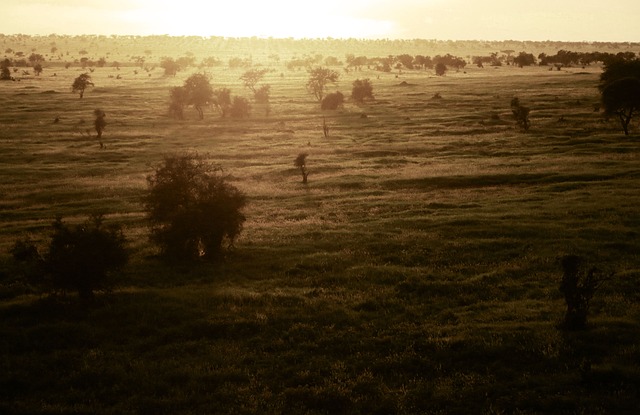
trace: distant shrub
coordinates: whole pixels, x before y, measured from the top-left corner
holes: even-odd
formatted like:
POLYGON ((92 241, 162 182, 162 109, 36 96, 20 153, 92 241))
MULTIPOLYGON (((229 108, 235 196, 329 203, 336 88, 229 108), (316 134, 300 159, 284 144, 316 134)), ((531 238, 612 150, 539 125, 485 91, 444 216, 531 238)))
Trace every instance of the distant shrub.
POLYGON ((536 63, 536 59, 533 54, 524 52, 520 52, 518 56, 516 56, 513 60, 514 64, 521 68, 525 66, 531 66, 535 64, 536 63))
POLYGON ((446 71, 447 71, 447 67, 444 63, 440 62, 438 62, 435 66, 435 71, 436 75, 441 76, 445 75, 446 71))
POLYGON ((567 308, 561 327, 567 330, 580 330, 586 328, 590 302, 593 296, 606 280, 610 279, 612 274, 606 275, 596 268, 592 267, 585 272, 584 265, 584 261, 581 257, 574 255, 568 255, 561 258, 561 263, 563 270, 563 276, 559 289, 564 296, 567 308))
POLYGON ((511 100, 510 106, 516 122, 523 130, 528 131, 530 124, 529 116, 530 110, 528 107, 525 107, 520 104, 519 98, 515 97, 511 100))
POLYGON ((229 182, 228 177, 220 175, 220 169, 196 154, 165 156, 163 163, 157 167, 154 173, 147 177, 149 192, 145 199, 146 209, 151 225, 151 238, 160 248, 162 255, 168 259, 181 261, 201 258, 214 259, 221 253, 225 240, 230 246, 240 233, 245 219, 242 210, 246 203, 246 196, 229 182))
POLYGON ((351 98, 355 101, 361 103, 366 99, 374 99, 373 92, 373 87, 369 79, 359 80, 361 79, 356 79, 353 83, 351 98))
POLYGON ((177 62, 172 58, 168 57, 163 57, 160 63, 160 68, 161 66, 164 70, 164 74, 168 76, 175 76, 176 74, 181 68, 180 64, 177 62))
POLYGON ((4 59, 0 64, 0 80, 10 80, 12 79, 10 70, 11 62, 9 59, 4 59))
POLYGON ((321 106, 321 110, 335 110, 339 107, 344 104, 344 96, 340 91, 333 93, 328 94, 322 99, 321 106))
POLYGON ((126 241, 120 227, 116 226, 104 227, 102 215, 95 215, 85 222, 74 226, 66 225, 59 217, 53 224, 53 234, 46 254, 40 255, 35 245, 28 240, 19 240, 12 246, 11 253, 14 260, 22 264, 22 268, 30 281, 46 289, 65 292, 69 290, 76 291, 83 300, 92 299, 95 291, 111 288, 114 284, 112 274, 123 267, 128 260, 128 253, 125 247, 126 241))
POLYGON ((265 104, 269 103, 270 95, 270 85, 266 84, 265 84, 255 90, 254 95, 254 96, 256 103, 261 104, 265 104))
POLYGON ((248 117, 250 113, 251 109, 251 105, 247 99, 243 97, 234 96, 231 104, 229 108, 229 113, 231 117, 236 118, 241 118, 248 117))

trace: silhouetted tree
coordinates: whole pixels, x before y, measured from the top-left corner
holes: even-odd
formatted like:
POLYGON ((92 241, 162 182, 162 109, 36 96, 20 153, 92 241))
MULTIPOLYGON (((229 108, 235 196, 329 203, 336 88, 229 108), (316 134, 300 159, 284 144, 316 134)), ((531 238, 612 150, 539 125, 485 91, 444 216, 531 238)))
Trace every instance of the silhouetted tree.
POLYGON ((561 263, 563 270, 563 275, 559 290, 564 295, 567 308, 561 327, 568 330, 580 330, 586 328, 590 302, 594 294, 605 282, 611 278, 613 274, 606 275, 596 268, 592 267, 585 272, 583 258, 575 255, 566 255, 561 259, 561 263))
POLYGON ((40 76, 41 72, 42 74, 43 69, 42 65, 39 63, 38 63, 33 66, 34 75, 35 74, 36 76, 40 76))
POLYGON ((614 80, 632 77, 640 79, 640 59, 627 60, 619 58, 609 59, 605 64, 603 72, 600 76, 599 89, 602 92, 607 85, 614 80))
POLYGON ((203 112, 202 107, 211 104, 214 98, 213 89, 209 80, 209 76, 203 73, 196 73, 186 79, 183 86, 186 97, 186 105, 193 105, 198 113, 199 119, 203 119, 203 112))
POLYGON ((601 98, 604 109, 604 113, 608 116, 617 115, 621 123, 625 135, 629 135, 629 125, 634 116, 636 116, 640 110, 640 79, 633 77, 625 77, 627 78, 616 79, 608 83, 602 91, 601 98))
POLYGON ((91 80, 91 76, 87 73, 83 73, 77 77, 72 85, 72 92, 79 92, 80 99, 82 99, 86 88, 90 86, 95 86, 91 80))
POLYGON ((435 66, 435 71, 436 75, 441 76, 442 76, 446 73, 447 69, 447 66, 442 62, 438 62, 435 66))
POLYGON ((318 101, 322 102, 324 95, 324 91, 328 83, 336 83, 339 78, 338 72, 321 66, 308 70, 309 76, 307 84, 307 90, 315 96, 318 101))
POLYGON ((160 247, 162 255, 171 260, 191 260, 201 257, 214 260, 221 253, 225 240, 230 247, 241 231, 245 219, 242 210, 246 203, 246 196, 229 182, 229 177, 221 175, 221 169, 206 161, 203 157, 196 154, 165 156, 163 163, 156 168, 154 173, 147 178, 149 190, 146 200, 146 208, 151 227, 151 239, 160 247))
POLYGON ((351 98, 355 101, 361 103, 366 99, 374 99, 373 92, 373 87, 369 79, 359 80, 361 79, 356 79, 353 83, 351 98))

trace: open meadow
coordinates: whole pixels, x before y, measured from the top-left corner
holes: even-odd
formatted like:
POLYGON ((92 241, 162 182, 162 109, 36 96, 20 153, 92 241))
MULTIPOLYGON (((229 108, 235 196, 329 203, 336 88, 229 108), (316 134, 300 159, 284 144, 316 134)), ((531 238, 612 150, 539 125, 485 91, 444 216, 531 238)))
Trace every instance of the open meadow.
MULTIPOLYGON (((631 414, 640 412, 640 146, 636 120, 630 136, 624 135, 617 119, 605 120, 597 109, 600 65, 549 71, 547 67, 468 67, 437 77, 432 70, 340 71, 340 81, 328 89, 350 95, 353 80, 370 78, 375 100, 357 104, 348 99, 342 109, 324 112, 305 88, 308 72, 288 69, 282 61, 261 61, 270 71, 262 82, 271 85, 270 108, 254 104, 249 119, 222 118, 215 108, 205 108, 203 121, 188 107, 183 121, 168 117, 169 90, 200 69, 194 67, 166 77, 159 66, 146 71, 131 65, 98 67, 90 75, 95 85, 81 99, 70 90, 75 77, 86 71, 76 65, 46 67, 41 75, 0 83, 0 414, 631 414), (216 163, 248 197, 243 232, 221 262, 186 266, 163 263, 150 241, 143 202, 149 176, 165 155, 195 151, 216 163), (122 224, 132 256, 112 292, 99 294, 90 308, 79 303, 72 294, 62 298, 43 295, 14 275, 8 249, 25 235, 44 248, 57 215, 74 224, 94 213, 104 213, 107 222, 122 224), (557 328, 567 308, 559 288, 562 275, 561 256, 578 254, 599 268, 616 274, 593 296, 587 331, 567 331, 557 328), (516 126, 509 103, 514 96, 531 109, 531 128, 525 132, 516 126), (103 109, 108 123, 100 147, 93 128, 93 110, 103 109), (307 152, 308 182, 305 186, 293 159, 307 152)), ((238 79, 246 69, 224 65, 207 68, 213 87, 229 87, 233 94, 251 96, 238 79)), ((397 53, 393 50, 381 50, 379 56, 397 53)))

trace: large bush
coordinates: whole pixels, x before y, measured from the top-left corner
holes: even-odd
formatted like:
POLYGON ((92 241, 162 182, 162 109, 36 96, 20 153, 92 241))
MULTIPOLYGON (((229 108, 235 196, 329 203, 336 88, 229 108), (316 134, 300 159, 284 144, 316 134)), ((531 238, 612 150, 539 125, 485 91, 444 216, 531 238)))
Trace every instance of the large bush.
POLYGON ((24 272, 32 283, 57 291, 76 291, 82 299, 91 299, 95 291, 111 288, 114 284, 113 273, 123 267, 128 262, 128 253, 125 247, 126 240, 119 226, 104 226, 102 216, 96 215, 80 225, 67 225, 59 217, 53 224, 53 233, 47 253, 41 256, 34 245, 27 241, 21 240, 16 242, 11 251, 15 260, 22 263, 24 272))
POLYGON ((321 110, 335 110, 339 107, 343 105, 344 101, 344 96, 340 91, 328 94, 322 99, 321 106, 321 110))
POLYGON ((197 154, 166 156, 163 162, 148 179, 149 193, 146 198, 146 207, 151 226, 151 239, 160 247, 162 255, 171 260, 191 260, 201 257, 208 259, 216 258, 221 253, 225 240, 230 246, 241 231, 245 219, 242 210, 246 203, 245 195, 230 183, 227 176, 221 175, 220 169, 216 167, 197 154))
POLYGON ((351 96, 354 101, 361 103, 366 99, 374 99, 373 92, 373 87, 369 79, 359 80, 361 79, 356 79, 353 83, 352 93, 351 96))

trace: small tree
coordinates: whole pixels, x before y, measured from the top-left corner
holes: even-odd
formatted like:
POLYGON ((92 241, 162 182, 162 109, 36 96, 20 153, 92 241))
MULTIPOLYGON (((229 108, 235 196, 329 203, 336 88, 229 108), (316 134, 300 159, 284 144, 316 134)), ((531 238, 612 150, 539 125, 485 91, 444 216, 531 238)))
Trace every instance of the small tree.
POLYGON ((632 119, 640 110, 640 79, 633 77, 628 77, 610 81, 602 90, 601 97, 605 115, 610 116, 616 115, 619 119, 625 135, 629 135, 629 125, 632 119))
POLYGON ((210 104, 213 100, 214 95, 213 93, 213 89, 210 83, 209 76, 203 73, 196 73, 186 79, 183 86, 186 97, 186 105, 193 105, 198 113, 199 119, 203 119, 203 112, 202 107, 210 104))
POLYGON ((344 104, 344 96, 340 91, 328 94, 323 98, 321 105, 321 110, 335 110, 339 107, 344 104))
POLYGON ((369 79, 359 80, 361 79, 356 79, 353 83, 351 98, 355 101, 361 103, 366 99, 373 99, 373 87, 369 79))
POLYGON ((309 76, 307 84, 307 90, 315 96, 318 101, 322 102, 324 95, 324 91, 328 83, 336 83, 339 78, 339 73, 330 69, 322 67, 318 67, 308 70, 309 76))
POLYGON ((0 80, 12 80, 10 68, 11 66, 11 61, 8 59, 4 59, 0 64, 0 80))
POLYGON ((441 76, 445 75, 445 74, 447 71, 447 65, 442 62, 438 62, 435 66, 435 71, 436 75, 441 76))
POLYGON ((511 101, 510 106, 516 122, 523 130, 528 131, 530 124, 529 117, 530 109, 521 105, 518 97, 514 97, 511 101))
POLYGON ((568 255, 561 258, 561 263, 563 270, 563 276, 559 289, 564 296, 567 308, 562 325, 562 327, 568 330, 578 330, 586 328, 589 308, 591 299, 595 293, 603 284, 607 280, 611 278, 613 274, 605 275, 601 271, 594 267, 585 272, 584 267, 584 261, 581 257, 574 255, 568 255))
POLYGON ((306 167, 306 159, 308 155, 307 153, 300 153, 296 158, 294 161, 294 166, 295 166, 300 169, 302 176, 303 180, 302 181, 303 184, 307 184, 307 180, 309 172, 308 171, 306 167))
POLYGON ((178 260, 191 260, 202 257, 208 259, 216 258, 222 252, 224 240, 231 245, 240 233, 245 219, 242 210, 246 203, 246 196, 229 182, 229 178, 220 174, 221 169, 213 165, 197 154, 166 156, 163 163, 157 167, 153 175, 148 176, 149 192, 145 200, 148 217, 151 224, 151 239, 160 247, 162 255, 169 259, 178 260))
POLYGON ((43 69, 42 65, 39 63, 38 63, 33 66, 33 69, 36 76, 40 76, 41 72, 42 74, 43 69))
POLYGON ((91 76, 87 73, 83 73, 77 77, 72 85, 72 92, 79 92, 80 99, 82 99, 84 94, 85 89, 90 86, 95 86, 91 80, 91 76))

